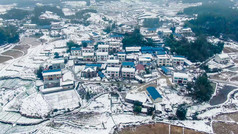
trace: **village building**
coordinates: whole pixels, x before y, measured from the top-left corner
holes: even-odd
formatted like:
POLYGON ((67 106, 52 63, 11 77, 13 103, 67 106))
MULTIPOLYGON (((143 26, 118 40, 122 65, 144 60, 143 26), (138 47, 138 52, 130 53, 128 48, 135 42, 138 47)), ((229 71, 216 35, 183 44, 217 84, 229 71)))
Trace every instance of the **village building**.
POLYGON ((126 53, 124 52, 119 52, 118 51, 117 56, 120 61, 125 61, 126 59, 126 53))
POLYGON ((179 84, 187 84, 189 76, 187 75, 189 74, 183 73, 179 73, 175 72, 174 74, 173 72, 173 82, 179 84))
POLYGON ((135 68, 135 66, 134 62, 122 62, 122 67, 127 68, 135 68))
POLYGON ((115 34, 108 36, 112 39, 122 41, 124 37, 123 35, 115 34))
POLYGON ((170 55, 165 54, 163 55, 157 55, 157 65, 160 66, 171 66, 172 64, 172 60, 170 55))
POLYGON ((96 51, 101 52, 108 52, 109 50, 109 45, 98 45, 98 50, 96 51))
POLYGON ((98 62, 103 61, 107 61, 108 59, 108 52, 96 52, 96 57, 98 62))
POLYGON ((135 77, 135 68, 131 68, 123 67, 121 70, 121 74, 123 75, 120 75, 124 78, 130 78, 131 79, 135 77))
POLYGON ((87 78, 91 78, 99 76, 97 74, 97 67, 95 66, 87 66, 87 64, 81 73, 81 77, 87 78))
POLYGON ((126 48, 126 53, 139 53, 141 49, 141 47, 126 47, 125 50, 126 48))
POLYGON ((174 56, 172 57, 173 63, 173 65, 184 65, 185 61, 185 57, 183 56, 174 56))
POLYGON ((140 64, 139 63, 136 67, 136 72, 141 75, 142 74, 146 73, 145 72, 145 68, 144 65, 140 64))
POLYGON ((110 67, 120 67, 120 61, 117 59, 110 59, 108 60, 107 61, 107 66, 110 67))
POLYGON ((150 57, 139 57, 138 60, 138 64, 146 65, 150 65, 152 60, 150 57))
POLYGON ((168 67, 162 66, 161 68, 162 72, 166 75, 171 75, 172 73, 172 72, 168 67))
POLYGON ((222 53, 224 54, 217 54, 214 59, 217 63, 222 64, 227 64, 230 60, 230 58, 228 54, 222 53))
POLYGON ((84 62, 85 61, 95 61, 94 53, 87 52, 86 54, 86 52, 82 54, 84 62))
POLYGON ((111 78, 119 78, 120 76, 120 67, 107 67, 106 72, 107 75, 111 78))
POLYGON ((59 70, 46 70, 42 72, 42 74, 44 82, 44 86, 45 88, 58 87, 60 86, 60 80, 62 76, 61 69, 57 69, 59 70))
POLYGON ((47 62, 49 63, 44 64, 44 70, 54 70, 66 68, 65 67, 64 59, 63 58, 59 58, 57 59, 53 59, 49 61, 47 62))
POLYGON ((61 79, 60 80, 60 85, 64 90, 69 89, 73 89, 75 84, 74 79, 74 74, 73 76, 72 72, 65 72, 67 73, 63 74, 61 79))
POLYGON ((148 95, 152 101, 153 103, 157 103, 162 101, 162 97, 159 92, 158 92, 156 88, 152 87, 148 87, 146 90, 148 95))
POLYGON ((72 48, 71 49, 71 56, 78 57, 82 56, 82 50, 83 49, 74 47, 72 48))

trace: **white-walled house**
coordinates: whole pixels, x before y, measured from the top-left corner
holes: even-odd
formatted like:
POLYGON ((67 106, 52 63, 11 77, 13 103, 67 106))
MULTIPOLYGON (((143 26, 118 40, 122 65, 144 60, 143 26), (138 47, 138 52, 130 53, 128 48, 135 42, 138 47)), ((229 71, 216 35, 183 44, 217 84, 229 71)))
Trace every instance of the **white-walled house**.
POLYGON ((222 53, 224 54, 217 54, 214 59, 217 63, 224 64, 228 63, 230 60, 230 58, 228 54, 222 53))
POLYGON ((173 65, 184 65, 185 57, 181 56, 172 56, 173 65))
POLYGON ((112 78, 119 78, 120 76, 120 67, 107 67, 106 72, 107 75, 112 78))
POLYGON ((157 65, 160 66, 171 66, 172 64, 172 60, 170 55, 166 54, 164 55, 157 55, 157 65))
POLYGON ((117 59, 110 59, 108 60, 107 61, 107 66, 110 67, 120 67, 120 61, 117 59))
POLYGON ((148 57, 139 57, 138 60, 139 64, 146 65, 151 63, 152 59, 148 57))
POLYGON ((72 48, 71 49, 71 56, 78 57, 78 56, 82 56, 82 50, 83 49, 74 47, 72 48))
POLYGON ((108 59, 108 52, 96 52, 97 61, 107 61, 108 59))
POLYGON ((173 72, 173 82, 179 84, 187 84, 189 76, 187 75, 189 74, 183 73, 179 73, 175 72, 174 74, 173 72))
POLYGON ((108 52, 109 50, 109 45, 98 45, 98 50, 96 51, 101 52, 108 52))
POLYGON ((44 82, 44 86, 45 88, 58 87, 60 86, 60 80, 62 76, 62 73, 60 69, 58 70, 46 70, 42 72, 42 74, 44 82))
POLYGON ((118 52, 117 56, 120 61, 125 61, 126 59, 126 53, 124 52, 118 52))
POLYGON ((68 72, 62 75, 62 78, 60 80, 60 86, 64 89, 73 89, 74 87, 74 82, 75 84, 74 79, 74 74, 73 76, 72 72, 68 71, 70 72, 68 72))
POLYGON ((95 60, 94 53, 83 53, 82 56, 83 56, 83 60, 86 61, 94 61, 95 60))
POLYGON ((124 78, 134 78, 135 76, 135 68, 129 68, 123 67, 121 70, 121 76, 124 78))
POLYGON ((54 70, 66 68, 65 67, 64 59, 62 58, 57 58, 59 59, 54 59, 50 60, 45 64, 44 65, 44 70, 54 70))

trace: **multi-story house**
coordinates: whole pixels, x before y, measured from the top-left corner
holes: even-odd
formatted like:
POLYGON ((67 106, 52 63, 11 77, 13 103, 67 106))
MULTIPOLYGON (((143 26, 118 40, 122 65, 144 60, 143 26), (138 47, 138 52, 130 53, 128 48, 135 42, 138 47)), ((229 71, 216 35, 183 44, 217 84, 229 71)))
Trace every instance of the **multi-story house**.
POLYGON ((118 52, 117 56, 120 61, 125 61, 126 59, 126 53, 124 52, 118 52))
POLYGON ((95 61, 94 53, 83 53, 82 57, 83 55, 83 60, 86 61, 95 61))
POLYGON ((83 47, 82 49, 82 53, 93 53, 94 51, 95 50, 89 47, 83 47))
POLYGON ((173 65, 176 65, 174 66, 179 65, 184 65, 185 57, 181 56, 172 56, 172 61, 173 65))
POLYGON ((96 51, 101 52, 108 52, 109 50, 109 45, 98 45, 98 50, 96 51))
POLYGON ((150 64, 152 60, 150 59, 152 58, 146 57, 139 57, 138 60, 139 64, 146 65, 150 64))
POLYGON ((121 41, 109 41, 108 43, 109 47, 109 51, 112 52, 117 52, 121 50, 122 49, 122 45, 121 41))
POLYGON ((183 84, 187 84, 189 76, 187 75, 189 74, 183 73, 173 73, 173 81, 174 83, 183 84))
POLYGON ((106 74, 111 78, 119 78, 120 76, 120 67, 107 67, 106 74))
POLYGON ((85 66, 84 70, 81 72, 81 77, 87 78, 91 78, 96 77, 98 76, 97 71, 97 67, 95 66, 85 66))
POLYGON ((157 65, 160 66, 171 66, 172 64, 172 60, 170 55, 165 54, 163 55, 157 55, 157 65))
POLYGON ((121 70, 121 74, 123 75, 120 75, 124 78, 134 78, 135 76, 135 68, 129 68, 123 67, 121 70))
POLYGON ((110 67, 120 67, 120 61, 117 59, 109 59, 111 60, 107 60, 107 66, 110 67))
POLYGON ((60 80, 62 76, 61 69, 57 70, 46 70, 42 72, 44 82, 44 86, 45 88, 58 87, 60 86, 60 80))
POLYGON ((54 70, 61 69, 65 68, 64 59, 60 58, 59 59, 55 59, 51 60, 47 63, 44 65, 44 70, 54 70))
POLYGON ((83 49, 74 47, 72 48, 71 49, 71 55, 76 57, 81 56, 82 56, 82 50, 83 49))
POLYGON ((108 52, 96 52, 97 61, 100 61, 98 62, 103 61, 107 61, 108 59, 108 52))
POLYGON ((127 68, 135 68, 135 66, 134 62, 122 62, 122 67, 127 68))

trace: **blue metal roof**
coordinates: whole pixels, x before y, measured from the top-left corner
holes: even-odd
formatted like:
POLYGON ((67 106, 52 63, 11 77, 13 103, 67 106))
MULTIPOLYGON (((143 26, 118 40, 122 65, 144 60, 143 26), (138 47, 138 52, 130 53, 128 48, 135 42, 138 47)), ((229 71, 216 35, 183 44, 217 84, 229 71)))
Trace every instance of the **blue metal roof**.
POLYGON ((156 28, 149 28, 146 30, 151 31, 156 31, 158 29, 156 28))
POLYGON ((38 29, 50 29, 52 27, 49 25, 44 25, 42 26, 38 26, 38 29))
POLYGON ((122 66, 130 66, 134 67, 134 62, 122 62, 122 66))
POLYGON ((86 40, 82 41, 82 43, 92 43, 94 41, 89 40, 86 40))
POLYGON ((118 52, 118 54, 127 54, 124 52, 118 52))
POLYGON ((99 77, 104 78, 105 76, 100 70, 98 73, 99 77))
POLYGON ((117 34, 113 35, 110 35, 111 38, 121 38, 125 36, 122 35, 117 34))
POLYGON ((46 70, 42 72, 44 73, 57 72, 61 71, 61 69, 56 69, 58 70, 46 70))
POLYGON ((177 33, 173 33, 173 35, 178 37, 182 37, 182 35, 177 33))
POLYGON ((141 47, 141 51, 151 51, 155 52, 156 51, 161 51, 165 49, 162 47, 141 47))
POLYGON ((174 57, 185 58, 184 56, 176 55, 172 56, 174 57))
POLYGON ((167 73, 166 74, 172 71, 164 66, 161 67, 161 68, 163 72, 167 73))
POLYGON ((164 51, 157 51, 157 55, 163 55, 167 53, 164 51))
POLYGON ((96 32, 92 32, 93 35, 97 36, 98 34, 96 32))
POLYGON ((148 93, 149 93, 153 100, 156 100, 158 98, 162 98, 162 97, 156 89, 157 88, 151 87, 149 87, 146 89, 148 93))
POLYGON ((87 67, 101 67, 101 64, 86 64, 87 67))
POLYGON ((78 47, 76 48, 71 48, 71 50, 80 50, 82 49, 78 47))

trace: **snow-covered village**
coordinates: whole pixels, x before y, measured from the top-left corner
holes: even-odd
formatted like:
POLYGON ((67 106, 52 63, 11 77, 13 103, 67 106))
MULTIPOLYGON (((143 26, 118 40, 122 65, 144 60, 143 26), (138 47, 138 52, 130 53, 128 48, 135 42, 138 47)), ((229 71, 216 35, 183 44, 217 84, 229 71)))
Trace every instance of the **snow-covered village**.
POLYGON ((183 0, 66 0, 25 0, 21 1, 9 0, 1 0, 0 7, 0 134, 7 134, 11 133, 52 134, 144 134, 238 134, 238 32, 237 19, 232 15, 238 15, 237 6, 237 1, 223 0, 212 0, 208 2, 204 0, 193 1, 183 0))

